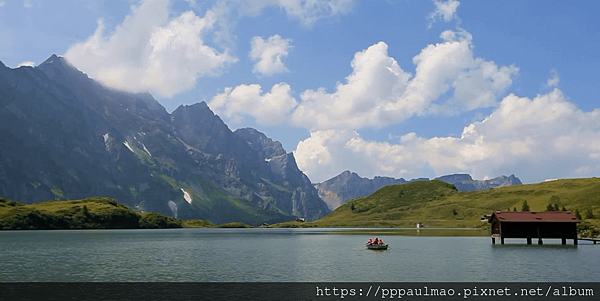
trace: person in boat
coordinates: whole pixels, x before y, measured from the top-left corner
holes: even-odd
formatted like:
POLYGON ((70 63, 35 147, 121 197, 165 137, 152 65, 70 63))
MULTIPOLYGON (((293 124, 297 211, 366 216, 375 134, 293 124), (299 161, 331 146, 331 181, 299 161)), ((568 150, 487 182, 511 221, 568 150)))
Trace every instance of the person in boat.
POLYGON ((367 245, 384 245, 385 243, 381 240, 376 237, 373 239, 369 239, 367 243, 367 245))

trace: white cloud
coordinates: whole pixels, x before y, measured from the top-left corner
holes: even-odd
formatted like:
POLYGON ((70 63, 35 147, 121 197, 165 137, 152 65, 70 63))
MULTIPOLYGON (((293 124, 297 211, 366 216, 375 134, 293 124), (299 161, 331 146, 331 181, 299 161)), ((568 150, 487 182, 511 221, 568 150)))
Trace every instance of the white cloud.
POLYGON ((23 6, 26 8, 31 8, 33 6, 30 0, 24 0, 23 2, 23 6))
POLYGON ((551 71, 552 77, 548 79, 545 85, 545 87, 550 88, 557 87, 560 81, 560 76, 557 70, 556 69, 552 69, 551 71))
POLYGON ((285 10, 289 18, 298 20, 303 26, 310 26, 320 19, 344 15, 350 12, 355 6, 355 0, 259 0, 241 0, 241 9, 244 14, 255 16, 259 15, 261 13, 262 9, 268 6, 278 6, 282 9, 285 10))
POLYGON ((461 2, 454 0, 449 0, 445 2, 440 1, 436 0, 432 0, 436 8, 434 11, 429 14, 428 19, 429 22, 427 27, 431 28, 436 21, 440 19, 446 22, 449 22, 456 18, 457 20, 458 18, 456 11, 461 2))
POLYGON ((212 98, 208 105, 215 113, 225 117, 231 122, 236 123, 240 123, 244 115, 249 115, 254 117, 259 124, 278 124, 282 123, 289 113, 297 104, 296 100, 290 95, 291 89, 289 85, 284 83, 273 85, 271 91, 263 94, 261 86, 257 84, 247 85, 240 85, 234 88, 226 88, 224 92, 219 94, 212 98))
POLYGON ((294 154, 297 164, 302 171, 309 176, 312 182, 320 182, 333 177, 345 170, 359 171, 363 171, 363 158, 346 147, 346 143, 359 135, 355 131, 341 130, 325 130, 323 131, 311 131, 309 138, 299 142, 294 154))
POLYGON ((294 112, 292 118, 292 124, 315 130, 338 129, 357 129, 365 127, 380 127, 397 123, 415 115, 448 113, 454 111, 467 110, 498 105, 496 100, 512 83, 512 77, 518 72, 518 68, 511 66, 498 67, 494 62, 474 57, 472 49, 472 36, 463 30, 458 32, 446 31, 440 35, 444 42, 426 46, 413 60, 416 66, 415 75, 405 72, 392 57, 388 57, 388 46, 382 41, 356 54, 351 64, 354 71, 346 79, 346 83, 338 83, 335 92, 329 93, 323 88, 316 90, 307 90, 301 94, 302 102, 294 112), (452 98, 442 103, 435 103, 441 96, 453 90, 452 98))
POLYGON ((203 18, 198 17, 192 10, 170 19, 168 8, 169 0, 145 0, 138 6, 132 6, 131 12, 113 32, 106 36, 103 21, 99 20, 96 32, 85 41, 71 46, 64 55, 68 60, 84 72, 108 86, 129 91, 151 91, 163 96, 170 97, 177 93, 193 88, 198 77, 218 75, 229 64, 237 60, 226 52, 220 52, 204 43, 204 35, 212 31, 218 16, 213 10, 208 10, 203 18))
MULTIPOLYGON (((293 111, 277 110, 277 112, 289 114, 288 118, 273 118, 273 120, 287 120, 293 125, 315 131, 334 129, 356 130, 366 127, 381 127, 399 123, 412 116, 430 114, 448 114, 485 107, 497 106, 497 99, 512 83, 512 77, 518 73, 518 68, 511 66, 497 66, 494 62, 474 57, 472 49, 472 37, 467 31, 444 31, 440 36, 443 42, 426 46, 413 60, 416 67, 415 75, 405 72, 398 64, 396 60, 388 55, 388 45, 382 41, 356 53, 351 63, 353 71, 346 79, 346 83, 337 83, 334 93, 329 93, 323 88, 303 91, 300 96, 301 102, 293 111), (450 94, 450 99, 443 98, 450 94)), ((257 44, 274 44, 278 45, 266 55, 264 72, 275 69, 279 61, 271 59, 288 43, 282 43, 280 36, 274 36, 273 43, 266 42, 261 38, 256 38, 257 44)), ((236 104, 226 109, 224 105, 217 106, 237 119, 244 115, 257 115, 250 110, 240 110, 234 109, 242 102, 237 99, 236 104)), ((257 106, 261 103, 249 104, 261 98, 255 97, 242 101, 249 106, 257 106)), ((256 50, 269 47, 252 47, 256 50)), ((259 57, 260 51, 256 51, 255 57, 259 57)))
POLYGON ((4 0, 0 0, 0 7, 5 5, 6 2, 4 0))
POLYGON ((17 68, 20 67, 25 66, 34 67, 35 65, 36 64, 32 61, 25 61, 21 63, 17 66, 17 68))
POLYGON ((311 25, 318 20, 322 18, 346 14, 354 8, 354 0, 279 0, 278 2, 280 6, 284 8, 289 16, 298 20, 305 25, 311 25))
POLYGON ((410 178, 426 176, 431 177, 460 172, 466 172, 479 179, 501 175, 515 174, 526 182, 542 182, 545 178, 566 177, 584 177, 597 176, 600 170, 600 108, 590 112, 583 112, 570 103, 559 89, 531 99, 519 97, 512 94, 504 98, 494 112, 482 121, 473 123, 465 127, 461 137, 435 137, 427 139, 410 132, 402 137, 398 143, 365 141, 358 135, 336 130, 313 132, 309 138, 299 143, 295 154, 300 168, 315 182, 323 181, 347 169, 344 164, 351 160, 355 162, 353 170, 364 176, 372 177, 377 175, 410 178))
POLYGON ((294 154, 299 168, 308 175, 312 182, 321 182, 331 178, 346 170, 351 170, 365 177, 384 176, 411 178, 424 176, 425 161, 420 156, 420 151, 416 146, 426 140, 411 133, 402 136, 400 144, 384 142, 365 141, 357 132, 345 130, 327 130, 323 131, 312 131, 310 137, 299 142, 294 154))
POLYGON ((250 57, 253 61, 257 61, 253 69, 253 72, 269 76, 275 73, 290 72, 285 66, 281 59, 288 55, 289 50, 291 47, 291 40, 285 39, 278 35, 273 35, 265 41, 262 37, 256 36, 251 39, 251 46, 250 57))
MULTIPOLYGON (((293 114, 293 124, 315 130, 322 130, 334 128, 341 129, 356 129, 368 126, 378 126, 387 122, 382 115, 386 112, 388 105, 397 102, 400 95, 406 90, 410 74, 403 71, 394 59, 387 55, 387 44, 380 42, 363 51, 356 53, 351 64, 354 71, 346 79, 346 83, 338 83, 334 93, 327 93, 324 88, 316 90, 307 90, 301 94, 302 102, 293 114)), ((404 102, 401 109, 396 111, 400 114, 397 118, 402 119, 424 109, 423 104, 418 102, 404 102)))

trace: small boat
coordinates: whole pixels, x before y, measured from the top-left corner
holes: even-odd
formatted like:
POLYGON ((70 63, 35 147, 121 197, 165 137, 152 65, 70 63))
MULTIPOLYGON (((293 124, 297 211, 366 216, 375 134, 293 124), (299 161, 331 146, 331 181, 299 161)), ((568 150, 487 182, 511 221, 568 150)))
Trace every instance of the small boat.
POLYGON ((387 250, 388 248, 388 244, 386 244, 381 240, 376 237, 377 238, 371 239, 370 238, 366 244, 367 248, 371 250, 387 250))
POLYGON ((387 250, 388 248, 388 244, 379 244, 377 245, 367 245, 367 248, 371 250, 387 250))

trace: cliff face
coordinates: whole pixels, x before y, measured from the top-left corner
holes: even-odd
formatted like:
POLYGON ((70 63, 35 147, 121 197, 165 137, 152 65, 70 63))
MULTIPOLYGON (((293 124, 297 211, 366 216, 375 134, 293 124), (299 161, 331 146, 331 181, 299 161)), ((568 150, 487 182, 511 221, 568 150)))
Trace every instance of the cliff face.
POLYGON ((376 177, 372 179, 363 178, 353 172, 345 171, 337 176, 322 183, 315 184, 321 198, 328 204, 331 209, 334 209, 352 199, 359 197, 367 196, 371 194, 382 187, 390 185, 407 183, 406 179, 396 179, 388 177, 376 177))
POLYGON ((271 185, 258 187, 262 190, 266 189, 274 195, 281 196, 271 200, 262 206, 274 206, 280 208, 286 208, 287 212, 292 212, 295 216, 304 217, 308 220, 315 220, 328 214, 330 210, 325 202, 319 197, 317 190, 313 186, 307 176, 299 170, 293 153, 286 153, 280 142, 274 141, 253 128, 237 129, 234 134, 242 139, 244 139, 249 147, 256 151, 256 155, 259 162, 267 162, 268 169, 262 174, 258 175, 262 181, 271 185), (291 198, 291 202, 283 201, 291 198))
POLYGON ((299 216, 312 220, 325 215, 330 212, 306 177, 298 168, 292 154, 287 154, 280 145, 254 129, 233 131, 203 103, 180 107, 170 114, 149 93, 134 94, 108 89, 88 77, 60 57, 53 56, 39 66, 11 69, 0 64, 0 196, 28 203, 32 203, 55 199, 80 199, 92 196, 110 197, 141 211, 152 211, 184 218, 206 219, 216 224, 236 221, 251 224, 291 220, 299 216))

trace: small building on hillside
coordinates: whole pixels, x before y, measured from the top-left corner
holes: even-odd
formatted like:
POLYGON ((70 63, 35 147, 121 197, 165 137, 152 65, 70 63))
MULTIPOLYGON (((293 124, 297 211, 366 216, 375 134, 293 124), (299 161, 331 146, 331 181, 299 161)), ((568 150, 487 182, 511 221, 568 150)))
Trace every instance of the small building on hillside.
POLYGON ((532 244, 532 238, 538 238, 538 244, 543 244, 542 238, 558 238, 562 239, 562 244, 566 244, 566 239, 574 239, 574 245, 577 245, 577 225, 580 221, 574 214, 569 211, 556 211, 534 212, 525 211, 521 212, 501 211, 495 211, 490 218, 492 243, 495 243, 495 238, 500 238, 503 245, 505 238, 527 238, 527 244, 532 244))

